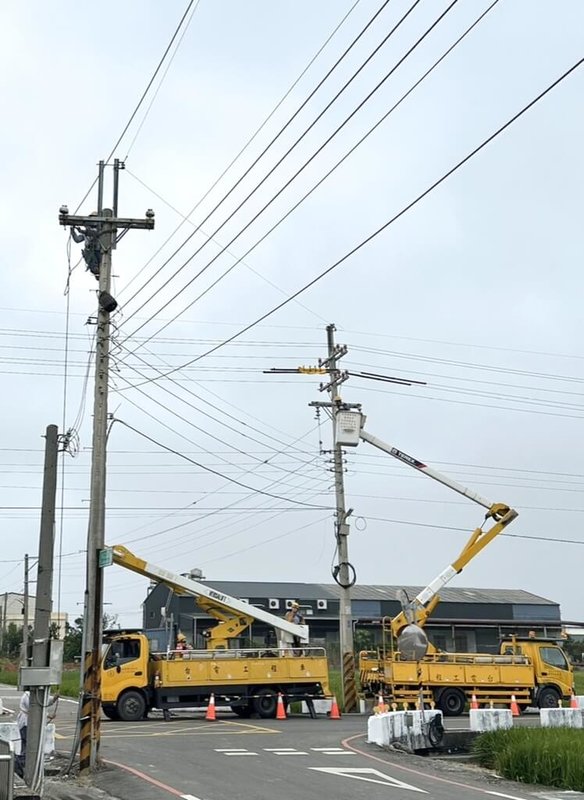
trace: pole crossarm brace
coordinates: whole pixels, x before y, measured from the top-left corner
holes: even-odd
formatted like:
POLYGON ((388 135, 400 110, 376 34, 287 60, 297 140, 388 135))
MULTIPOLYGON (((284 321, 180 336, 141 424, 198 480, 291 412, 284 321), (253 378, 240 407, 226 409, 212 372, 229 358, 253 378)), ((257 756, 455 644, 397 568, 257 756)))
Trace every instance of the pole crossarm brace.
POLYGON ((116 218, 109 216, 87 216, 71 215, 67 213, 59 213, 59 223, 64 226, 69 227, 75 227, 88 224, 97 225, 101 225, 108 223, 113 225, 117 228, 136 229, 144 229, 153 230, 155 223, 154 216, 143 219, 133 218, 116 218))

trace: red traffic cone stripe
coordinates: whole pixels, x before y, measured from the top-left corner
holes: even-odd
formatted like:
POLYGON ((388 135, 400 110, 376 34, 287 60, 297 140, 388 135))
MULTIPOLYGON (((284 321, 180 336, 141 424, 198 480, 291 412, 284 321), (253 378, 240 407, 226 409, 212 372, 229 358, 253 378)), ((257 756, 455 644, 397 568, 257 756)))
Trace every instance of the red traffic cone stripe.
POLYGON ((336 696, 333 696, 330 713, 330 720, 339 720, 341 717, 339 709, 337 702, 336 696))
POLYGON ((216 717, 215 700, 214 695, 212 692, 210 698, 205 717, 206 720, 212 721, 216 721, 216 717))
POLYGON ((277 707, 276 720, 286 720, 286 711, 284 706, 283 697, 281 692, 278 693, 277 707))
POLYGON ((472 694, 472 696, 470 706, 471 709, 478 709, 479 705, 475 694, 472 694))
POLYGON ((519 707, 517 703, 515 695, 511 695, 511 702, 510 706, 512 714, 512 716, 520 716, 520 712, 519 707))

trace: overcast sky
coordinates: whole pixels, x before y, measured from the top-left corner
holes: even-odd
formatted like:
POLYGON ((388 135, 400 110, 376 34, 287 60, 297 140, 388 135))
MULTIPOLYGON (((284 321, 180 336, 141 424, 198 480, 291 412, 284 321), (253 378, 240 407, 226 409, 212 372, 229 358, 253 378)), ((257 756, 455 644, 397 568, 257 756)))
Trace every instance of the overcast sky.
MULTIPOLYGON (((337 99, 333 99, 407 11, 413 0, 392 0, 235 190, 221 201, 297 111, 381 6, 381 0, 201 1, 192 5, 172 53, 114 155, 127 162, 121 181, 120 215, 140 217, 155 208, 156 230, 129 232, 114 253, 115 334, 110 411, 159 445, 116 422, 109 436, 107 542, 122 543, 153 562, 178 571, 200 566, 208 579, 329 581, 334 549, 330 457, 331 429, 325 416, 318 424, 308 403, 321 398, 318 375, 264 376, 265 369, 313 364, 326 354, 326 323, 336 323, 338 342, 349 347, 342 367, 426 381, 424 386, 401 387, 353 378, 343 387, 343 399, 364 404, 368 431, 429 463, 486 496, 517 508, 520 517, 452 585, 521 589, 561 602, 564 619, 584 620, 581 598, 584 506, 582 300, 583 68, 577 70, 437 189, 304 294, 226 346, 163 379, 151 380, 196 358, 278 305, 386 223, 582 57, 582 0, 501 0, 417 89, 273 232, 267 233, 360 140, 489 5, 485 0, 460 0, 298 176, 263 210, 449 6, 444 0, 422 0, 337 99), (231 168, 219 178, 266 119, 264 126, 231 168)), ((80 453, 60 466, 55 605, 74 617, 81 613, 88 513, 93 371, 84 381, 94 328, 96 281, 82 263, 72 271, 67 315, 67 232, 57 224, 60 204, 76 209, 134 109, 188 4, 105 0, 101 3, 3 3, 0 12, 0 89, 3 100, 0 225, 3 288, 1 305, 0 592, 22 590, 22 555, 37 553, 44 431, 50 422, 79 431, 80 453)), ((348 548, 360 583, 424 585, 453 559, 483 515, 480 508, 363 444, 346 454, 346 493, 355 518, 348 548)), ((111 566, 106 577, 106 600, 122 624, 139 624, 147 581, 111 566)), ((95 209, 95 189, 81 207, 85 214, 95 209)), ((72 245, 71 268, 78 263, 81 246, 72 245)))

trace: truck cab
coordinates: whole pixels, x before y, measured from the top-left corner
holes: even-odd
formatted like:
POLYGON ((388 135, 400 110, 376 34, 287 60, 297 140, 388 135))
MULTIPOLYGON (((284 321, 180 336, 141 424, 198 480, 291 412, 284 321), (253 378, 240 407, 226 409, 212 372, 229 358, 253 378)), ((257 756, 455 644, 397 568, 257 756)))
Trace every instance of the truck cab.
POLYGON ((110 719, 119 719, 121 709, 123 717, 125 711, 130 713, 132 704, 141 703, 149 683, 149 643, 147 638, 144 634, 134 633, 125 634, 120 632, 105 645, 102 663, 101 686, 102 707, 105 715, 110 719), (124 705, 120 708, 119 703, 124 705))
POLYGON ((564 652, 555 639, 536 638, 532 636, 522 637, 514 636, 501 643, 501 655, 522 655, 527 656, 533 665, 535 680, 535 693, 534 700, 536 705, 541 708, 557 707, 561 699, 568 700, 574 691, 574 682, 573 669, 564 652))

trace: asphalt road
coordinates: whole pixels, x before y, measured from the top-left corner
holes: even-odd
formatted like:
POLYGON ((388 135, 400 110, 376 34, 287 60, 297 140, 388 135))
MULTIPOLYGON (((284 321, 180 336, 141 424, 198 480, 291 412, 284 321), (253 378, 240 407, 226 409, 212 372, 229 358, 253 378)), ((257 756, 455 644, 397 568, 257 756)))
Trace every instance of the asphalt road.
MULTIPOLYGON (((218 722, 207 722, 201 712, 180 713, 167 722, 154 713, 149 720, 136 723, 102 721, 102 756, 111 766, 97 776, 98 785, 121 800, 158 800, 172 796, 190 800, 275 800, 403 800, 423 795, 432 800, 465 800, 501 798, 512 800, 552 800, 584 796, 521 786, 497 779, 470 765, 447 759, 438 759, 388 752, 366 742, 367 717, 347 716, 336 722, 320 716, 316 721, 296 715, 285 721, 242 720, 227 712, 219 712, 218 722)), ((74 734, 76 703, 60 701, 57 719, 57 749, 64 751, 70 748, 74 734)), ((5 707, 16 708, 19 694, 16 690, 0 688, 5 707)), ((468 717, 447 720, 448 727, 468 727, 468 717)), ((532 718, 526 717, 519 724, 532 724, 532 718)))

